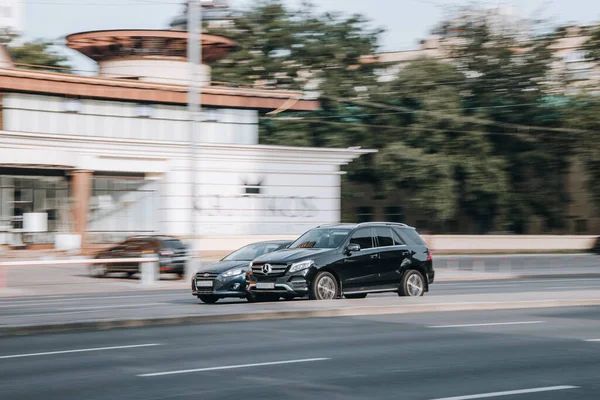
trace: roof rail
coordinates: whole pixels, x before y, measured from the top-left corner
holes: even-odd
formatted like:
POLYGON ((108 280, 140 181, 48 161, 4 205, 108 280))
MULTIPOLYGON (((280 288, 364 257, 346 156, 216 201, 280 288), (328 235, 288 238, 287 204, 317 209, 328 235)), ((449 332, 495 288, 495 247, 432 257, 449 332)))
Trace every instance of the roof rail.
POLYGON ((380 224, 398 226, 410 228, 414 228, 413 227, 404 223, 396 222, 386 222, 374 221, 370 221, 372 222, 368 222, 358 223, 357 226, 361 226, 371 224, 380 224))

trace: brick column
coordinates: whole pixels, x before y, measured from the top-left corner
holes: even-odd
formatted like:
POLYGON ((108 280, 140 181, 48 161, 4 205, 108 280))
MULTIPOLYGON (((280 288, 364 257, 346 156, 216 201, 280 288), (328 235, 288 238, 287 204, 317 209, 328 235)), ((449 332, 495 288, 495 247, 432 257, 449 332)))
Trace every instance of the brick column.
POLYGON ((82 247, 84 244, 84 238, 87 228, 90 199, 92 192, 92 181, 93 171, 85 170, 76 170, 71 172, 72 178, 71 185, 71 196, 73 200, 72 208, 72 212, 74 224, 74 232, 82 236, 82 247))

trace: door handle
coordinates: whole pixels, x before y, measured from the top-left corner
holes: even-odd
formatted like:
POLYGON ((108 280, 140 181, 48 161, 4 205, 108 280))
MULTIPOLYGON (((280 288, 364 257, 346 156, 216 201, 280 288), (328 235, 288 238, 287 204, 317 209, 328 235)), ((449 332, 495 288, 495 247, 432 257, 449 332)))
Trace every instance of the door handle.
POLYGON ((375 259, 380 257, 379 256, 378 254, 374 254, 370 256, 371 259, 375 259))

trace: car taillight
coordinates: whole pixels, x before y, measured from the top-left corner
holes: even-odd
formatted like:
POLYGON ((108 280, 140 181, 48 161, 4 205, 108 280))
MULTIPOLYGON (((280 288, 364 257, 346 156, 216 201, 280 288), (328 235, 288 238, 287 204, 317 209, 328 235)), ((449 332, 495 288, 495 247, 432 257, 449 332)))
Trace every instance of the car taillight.
POLYGON ((432 253, 429 249, 428 251, 427 256, 427 261, 432 261, 432 253))

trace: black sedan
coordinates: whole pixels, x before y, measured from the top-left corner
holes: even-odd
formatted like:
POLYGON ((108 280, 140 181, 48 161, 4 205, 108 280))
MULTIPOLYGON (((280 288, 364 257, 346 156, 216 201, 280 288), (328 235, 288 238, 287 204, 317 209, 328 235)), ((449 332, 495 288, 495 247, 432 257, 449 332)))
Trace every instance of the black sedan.
POLYGON ((246 298, 250 301, 263 300, 248 294, 246 290, 246 274, 250 262, 254 259, 262 255, 285 248, 292 242, 286 241, 265 241, 251 244, 241 248, 230 254, 218 262, 202 268, 197 272, 191 283, 192 291, 192 295, 196 296, 204 303, 215 303, 221 298, 231 297, 236 298, 246 298))
POLYGON ((140 267, 139 263, 128 262, 127 258, 140 258, 147 254, 155 254, 159 260, 159 272, 177 274, 181 279, 185 273, 185 265, 189 258, 186 246, 177 238, 169 236, 138 236, 132 237, 117 245, 98 253, 94 259, 123 259, 117 263, 97 264, 90 265, 90 275, 97 277, 102 277, 109 273, 117 272, 126 273, 129 277, 140 271, 140 267))

